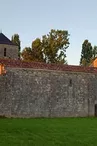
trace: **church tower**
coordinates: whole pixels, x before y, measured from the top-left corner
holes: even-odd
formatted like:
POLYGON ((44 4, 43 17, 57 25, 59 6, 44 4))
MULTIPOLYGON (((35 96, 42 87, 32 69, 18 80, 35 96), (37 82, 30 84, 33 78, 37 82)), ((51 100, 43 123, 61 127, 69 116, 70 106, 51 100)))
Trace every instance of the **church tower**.
POLYGON ((18 59, 18 48, 17 44, 15 44, 11 41, 2 33, 0 33, 0 58, 7 58, 14 59, 18 59))

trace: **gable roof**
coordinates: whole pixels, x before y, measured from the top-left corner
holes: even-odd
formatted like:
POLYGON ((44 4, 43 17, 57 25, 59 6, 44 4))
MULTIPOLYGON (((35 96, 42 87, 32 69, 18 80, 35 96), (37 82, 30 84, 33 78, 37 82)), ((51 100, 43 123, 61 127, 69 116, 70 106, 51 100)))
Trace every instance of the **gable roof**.
POLYGON ((2 33, 0 33, 0 44, 2 44, 13 45, 17 46, 17 44, 16 44, 11 41, 2 33))

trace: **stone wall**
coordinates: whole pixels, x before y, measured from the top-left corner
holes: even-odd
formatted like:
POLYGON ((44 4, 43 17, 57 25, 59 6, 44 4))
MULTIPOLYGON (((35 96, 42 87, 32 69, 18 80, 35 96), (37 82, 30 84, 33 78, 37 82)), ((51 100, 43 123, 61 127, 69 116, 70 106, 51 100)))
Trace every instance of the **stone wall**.
POLYGON ((97 75, 93 73, 89 73, 65 71, 48 70, 28 68, 8 68, 10 67, 6 68, 7 72, 6 75, 1 75, 0 78, 0 115, 10 117, 77 117, 94 116, 95 114, 95 104, 97 96, 96 90, 97 88, 97 75))
POLYGON ((4 48, 6 48, 6 58, 17 59, 18 59, 18 46, 12 45, 0 44, 0 58, 3 58, 4 56, 4 48))

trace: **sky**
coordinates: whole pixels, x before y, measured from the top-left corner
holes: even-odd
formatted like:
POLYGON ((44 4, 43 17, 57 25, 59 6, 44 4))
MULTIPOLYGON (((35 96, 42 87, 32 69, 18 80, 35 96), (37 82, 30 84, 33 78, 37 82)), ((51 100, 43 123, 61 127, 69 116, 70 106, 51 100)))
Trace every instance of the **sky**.
POLYGON ((80 58, 82 46, 82 44, 86 38, 87 39, 91 42, 92 46, 97 45, 97 0, 0 0, 0 30, 10 39, 13 34, 18 33, 20 37, 21 42, 21 46, 22 48, 31 46, 32 41, 36 38, 41 38, 41 36, 49 33, 51 29, 53 29, 68 30, 68 31, 70 35, 69 37, 70 45, 66 52, 68 64, 71 65, 79 65, 80 58))

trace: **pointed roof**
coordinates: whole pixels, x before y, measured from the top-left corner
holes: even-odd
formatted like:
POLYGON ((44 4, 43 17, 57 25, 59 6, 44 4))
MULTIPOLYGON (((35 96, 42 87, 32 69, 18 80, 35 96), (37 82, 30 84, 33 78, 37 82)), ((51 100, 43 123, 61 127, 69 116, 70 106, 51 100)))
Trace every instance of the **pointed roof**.
POLYGON ((13 45, 17 46, 17 44, 15 44, 11 41, 2 33, 0 33, 0 44, 2 44, 13 45))

